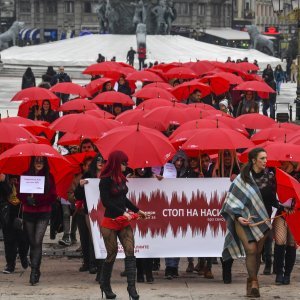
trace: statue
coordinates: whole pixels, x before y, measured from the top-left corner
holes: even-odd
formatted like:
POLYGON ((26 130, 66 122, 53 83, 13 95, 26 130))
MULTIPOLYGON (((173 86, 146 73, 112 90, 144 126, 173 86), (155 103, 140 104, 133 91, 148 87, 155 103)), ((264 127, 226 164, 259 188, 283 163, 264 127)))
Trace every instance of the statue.
POLYGON ((0 50, 3 50, 9 47, 9 43, 12 42, 14 46, 16 45, 16 41, 18 37, 18 35, 21 29, 24 27, 25 23, 23 22, 15 21, 9 29, 5 32, 1 34, 0 35, 0 50))
POLYGON ((114 9, 110 3, 110 0, 107 0, 106 6, 105 17, 108 23, 108 33, 112 34, 116 33, 116 27, 119 21, 119 16, 118 12, 114 9))
POLYGON ((147 13, 143 0, 139 0, 135 3, 131 2, 130 4, 133 6, 135 6, 135 9, 133 19, 133 23, 135 30, 137 26, 137 25, 141 23, 145 24, 146 23, 147 13))
POLYGON ((99 7, 97 11, 98 18, 99 24, 99 32, 102 33, 106 33, 107 31, 107 25, 108 23, 106 17, 106 4, 107 6, 106 0, 99 0, 99 7))
POLYGON ((166 2, 166 0, 160 0, 159 3, 159 4, 152 8, 151 12, 155 15, 156 19, 156 25, 155 34, 162 34, 162 35, 166 34, 166 28, 167 26, 165 17, 167 9, 166 2))
POLYGON ((254 25, 248 25, 246 26, 251 42, 250 47, 251 49, 255 49, 264 53, 270 55, 274 56, 274 49, 273 42, 261 34, 259 32, 256 26, 254 25))
POLYGON ((166 22, 167 26, 166 30, 166 34, 170 35, 171 33, 172 24, 176 18, 177 17, 177 13, 176 9, 174 5, 174 1, 173 0, 169 0, 168 2, 167 0, 167 7, 165 15, 166 22))

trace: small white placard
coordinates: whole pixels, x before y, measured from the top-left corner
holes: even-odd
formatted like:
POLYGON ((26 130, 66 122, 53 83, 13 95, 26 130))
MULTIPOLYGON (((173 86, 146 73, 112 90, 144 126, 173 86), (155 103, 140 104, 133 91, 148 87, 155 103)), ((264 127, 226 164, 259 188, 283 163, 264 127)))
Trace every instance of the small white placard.
POLYGON ((177 171, 174 165, 175 164, 170 163, 166 163, 164 166, 163 177, 166 178, 176 178, 177 176, 177 171))
POLYGON ((44 193, 45 181, 45 176, 21 176, 20 183, 20 193, 37 194, 42 194, 44 193))

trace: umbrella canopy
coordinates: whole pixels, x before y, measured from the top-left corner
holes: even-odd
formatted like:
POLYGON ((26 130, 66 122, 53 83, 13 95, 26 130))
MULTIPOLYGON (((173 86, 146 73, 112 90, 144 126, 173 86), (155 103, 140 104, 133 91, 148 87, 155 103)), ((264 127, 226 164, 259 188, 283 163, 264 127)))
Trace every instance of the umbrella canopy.
POLYGON ((107 77, 109 77, 109 75, 113 75, 117 74, 121 75, 121 72, 119 71, 122 66, 116 62, 106 61, 108 62, 104 62, 93 64, 89 66, 82 72, 83 74, 96 75, 103 75, 107 77))
POLYGON ((176 151, 165 136, 159 132, 155 130, 141 126, 135 125, 131 126, 126 126, 114 129, 108 132, 99 139, 95 144, 105 159, 113 150, 120 150, 126 153, 129 159, 128 164, 132 169, 163 165, 172 158, 176 151))
POLYGON ((163 106, 165 107, 160 107, 156 108, 145 114, 144 118, 153 121, 160 121, 164 125, 166 130, 171 124, 174 125, 179 125, 184 123, 190 120, 190 119, 187 113, 181 108, 180 108, 173 106, 163 106))
POLYGON ((110 105, 114 104, 119 103, 125 106, 132 106, 135 104, 133 100, 127 95, 123 93, 114 91, 108 91, 99 94, 94 98, 90 101, 93 103, 104 105, 110 105))
POLYGON ((159 76, 152 72, 148 71, 137 71, 139 72, 132 73, 127 76, 126 77, 127 80, 132 81, 152 82, 164 82, 164 80, 159 76))
POLYGON ((231 85, 235 85, 240 84, 244 82, 242 78, 241 77, 236 75, 232 73, 226 72, 216 72, 214 76, 215 76, 221 77, 227 80, 230 84, 231 85))
POLYGON ((84 98, 86 97, 90 97, 91 96, 89 92, 83 87, 78 84, 71 82, 60 82, 56 84, 49 90, 56 93, 60 93, 67 94, 77 95, 84 98))
POLYGON ((283 128, 290 129, 296 131, 296 130, 300 130, 300 126, 298 125, 297 124, 284 122, 285 123, 276 123, 271 126, 273 128, 283 128))
POLYGON ((190 68, 199 76, 203 75, 203 74, 213 70, 216 67, 210 61, 202 60, 204 61, 190 62, 186 63, 183 65, 190 68))
POLYGON ((116 81, 115 79, 104 77, 103 77, 91 81, 90 83, 85 86, 85 89, 92 95, 97 92, 102 90, 104 84, 108 82, 111 82, 112 86, 114 86, 116 81))
POLYGON ((201 103, 192 103, 188 104, 188 107, 197 107, 202 109, 203 110, 207 110, 212 111, 210 110, 215 110, 219 112, 221 112, 214 107, 208 104, 203 103, 199 102, 201 103))
POLYGON ((80 111, 93 110, 97 110, 99 109, 97 105, 89 100, 83 99, 74 99, 69 101, 68 101, 60 106, 58 110, 59 111, 64 111, 62 112, 71 111, 80 111))
POLYGON ((172 93, 177 99, 181 101, 187 99, 195 90, 199 90, 201 93, 203 98, 211 93, 211 88, 207 85, 199 82, 199 80, 193 80, 191 81, 185 82, 177 86, 173 89, 172 93))
POLYGON ((207 129, 199 130, 190 138, 182 145, 182 149, 188 153, 200 153, 201 151, 214 150, 221 150, 226 149, 233 150, 241 148, 247 148, 253 146, 253 143, 243 135, 240 133, 231 129, 219 128, 214 128, 212 129, 207 129))
POLYGON ((172 101, 177 100, 175 96, 173 94, 166 90, 162 88, 157 87, 149 88, 145 87, 133 94, 134 97, 143 99, 160 98, 166 99, 172 101))
POLYGON ((281 139, 287 136, 288 133, 292 133, 294 131, 293 130, 282 128, 271 127, 262 130, 256 133, 251 137, 251 142, 252 140, 255 144, 259 144, 266 141, 275 141, 280 138, 281 139))
POLYGON ((99 109, 93 110, 89 110, 85 112, 86 115, 90 115, 98 118, 105 119, 114 119, 115 117, 115 116, 108 112, 104 110, 102 110, 98 108, 99 109))
POLYGON ((99 137, 105 132, 111 129, 122 125, 120 123, 113 120, 107 119, 99 119, 99 118, 84 114, 70 114, 61 117, 53 122, 50 126, 51 129, 58 131, 73 133, 86 136, 87 137, 99 137))
POLYGON ((71 167, 70 163, 60 154, 51 146, 43 144, 26 143, 26 144, 17 145, 1 154, 0 157, 0 172, 8 174, 20 175, 29 169, 31 157, 38 156, 42 156, 47 158, 50 167, 50 171, 55 178, 64 170, 71 167))
POLYGON ((173 85, 172 87, 169 83, 163 82, 152 82, 154 83, 150 83, 144 86, 143 89, 147 88, 151 88, 156 87, 164 89, 168 91, 171 91, 173 89, 173 85))
POLYGON ((236 118, 237 122, 238 121, 246 127, 244 128, 253 129, 263 129, 268 128, 272 125, 276 123, 273 119, 266 116, 262 115, 258 113, 252 113, 248 114, 244 114, 236 118))
POLYGON ((149 99, 142 102, 135 108, 140 109, 150 110, 153 109, 157 107, 166 106, 172 106, 173 104, 173 102, 169 100, 161 98, 151 98, 153 99, 149 99))
POLYGON ((194 106, 190 106, 188 105, 186 109, 185 107, 185 111, 188 115, 190 120, 193 119, 202 119, 210 115, 215 111, 213 110, 211 111, 203 109, 200 107, 194 106))
POLYGON ((228 80, 222 77, 217 75, 212 75, 214 76, 205 76, 198 81, 209 85, 212 91, 215 95, 220 95, 225 93, 229 90, 230 86, 230 84, 228 80))
POLYGON ((176 67, 169 70, 165 73, 164 74, 165 77, 169 79, 175 78, 178 79, 193 79, 197 77, 197 74, 191 69, 187 67, 176 67))
POLYGON ((245 82, 244 82, 235 87, 234 90, 246 91, 250 91, 266 93, 276 93, 269 85, 264 82, 256 81, 247 81, 245 82))
POLYGON ((166 72, 171 69, 174 68, 183 66, 183 64, 179 62, 173 62, 171 63, 166 63, 168 64, 163 63, 153 66, 152 69, 158 69, 164 71, 162 72, 166 72))
POLYGON ((89 139, 93 142, 95 142, 99 137, 100 136, 94 137, 89 135, 79 134, 75 134, 66 132, 57 142, 57 144, 63 146, 76 145, 80 145, 83 140, 85 139, 89 139))
POLYGON ((54 100, 59 100, 59 99, 54 93, 47 89, 38 87, 30 87, 32 88, 27 88, 20 91, 16 94, 14 96, 11 100, 12 101, 32 101, 45 100, 49 100, 51 103, 53 99, 54 100))
POLYGON ((250 71, 258 71, 259 69, 260 68, 256 65, 252 63, 246 62, 242 62, 234 65, 237 67, 235 68, 239 69, 244 72, 247 73, 250 71))

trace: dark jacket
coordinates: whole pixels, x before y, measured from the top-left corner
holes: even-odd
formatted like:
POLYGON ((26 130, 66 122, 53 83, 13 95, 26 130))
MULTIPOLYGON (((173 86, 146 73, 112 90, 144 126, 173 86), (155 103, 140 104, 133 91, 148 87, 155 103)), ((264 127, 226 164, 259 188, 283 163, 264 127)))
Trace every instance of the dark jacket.
POLYGON ((71 82, 71 79, 67 73, 56 73, 58 74, 54 75, 50 83, 52 85, 50 86, 54 86, 57 83, 67 82, 71 82))
POLYGON ((35 87, 36 85, 35 77, 33 76, 31 76, 23 75, 22 80, 22 89, 30 88, 31 87, 35 87))

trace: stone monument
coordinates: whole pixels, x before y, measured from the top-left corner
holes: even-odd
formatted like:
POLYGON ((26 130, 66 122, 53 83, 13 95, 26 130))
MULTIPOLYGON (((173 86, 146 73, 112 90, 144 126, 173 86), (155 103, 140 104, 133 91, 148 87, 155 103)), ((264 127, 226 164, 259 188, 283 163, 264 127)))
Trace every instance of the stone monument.
POLYGON ((9 44, 11 41, 14 47, 16 45, 16 41, 18 37, 18 35, 21 29, 24 28, 24 22, 15 21, 9 29, 5 32, 1 34, 0 35, 0 51, 5 49, 9 47, 9 44))

